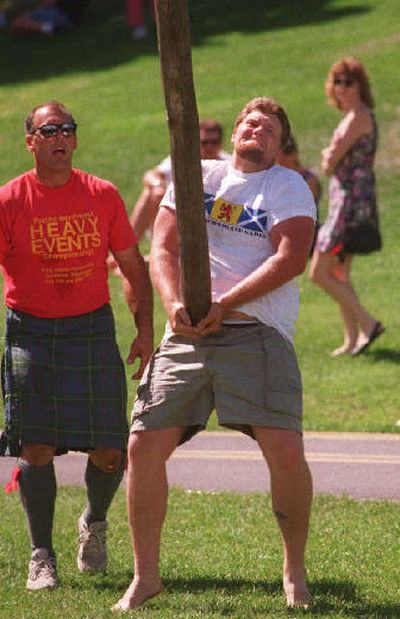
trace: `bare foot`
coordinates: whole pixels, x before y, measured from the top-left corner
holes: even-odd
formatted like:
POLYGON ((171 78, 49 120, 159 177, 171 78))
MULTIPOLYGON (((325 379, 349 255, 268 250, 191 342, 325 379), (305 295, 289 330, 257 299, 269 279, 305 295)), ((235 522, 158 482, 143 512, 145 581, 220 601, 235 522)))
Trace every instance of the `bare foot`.
POLYGON ((356 350, 364 348, 367 344, 369 339, 368 335, 361 331, 353 348, 353 351, 356 350))
POLYGON ((295 578, 291 579, 288 575, 283 581, 284 591, 286 596, 288 608, 301 608, 308 611, 311 601, 311 595, 309 591, 304 577, 295 578))
POLYGON ((354 347, 354 344, 349 345, 343 344, 343 345, 339 347, 330 353, 330 356, 334 358, 345 354, 350 354, 354 347))
POLYGON ((364 332, 360 332, 360 333, 355 346, 351 352, 351 356, 357 356, 367 350, 369 347, 377 338, 385 333, 385 328, 383 324, 379 321, 375 321, 371 330, 368 335, 364 332))
POLYGON ((111 609, 114 612, 128 612, 137 609, 150 599, 160 594, 164 588, 162 580, 159 577, 156 582, 152 579, 151 582, 141 580, 134 578, 124 595, 120 599, 111 609))

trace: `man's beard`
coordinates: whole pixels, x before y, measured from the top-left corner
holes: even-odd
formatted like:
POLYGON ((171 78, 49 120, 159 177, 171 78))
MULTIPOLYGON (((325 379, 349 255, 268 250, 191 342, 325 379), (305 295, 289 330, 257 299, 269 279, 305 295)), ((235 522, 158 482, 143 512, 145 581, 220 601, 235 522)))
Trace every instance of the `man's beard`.
POLYGON ((265 155, 263 151, 254 147, 250 147, 246 148, 246 146, 242 146, 236 151, 239 156, 244 159, 256 164, 260 164, 264 161, 265 155))

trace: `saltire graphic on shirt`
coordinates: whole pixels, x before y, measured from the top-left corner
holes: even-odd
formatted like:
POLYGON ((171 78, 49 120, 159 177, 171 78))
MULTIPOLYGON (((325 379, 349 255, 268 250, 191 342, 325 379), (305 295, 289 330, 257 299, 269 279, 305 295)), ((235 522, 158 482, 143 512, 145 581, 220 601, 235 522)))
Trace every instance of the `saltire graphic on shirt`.
POLYGON ((204 193, 204 198, 206 211, 211 221, 233 226, 239 226, 243 231, 247 230, 265 235, 267 228, 267 215, 265 211, 261 210, 253 210, 245 205, 235 204, 223 198, 216 198, 211 194, 204 193))

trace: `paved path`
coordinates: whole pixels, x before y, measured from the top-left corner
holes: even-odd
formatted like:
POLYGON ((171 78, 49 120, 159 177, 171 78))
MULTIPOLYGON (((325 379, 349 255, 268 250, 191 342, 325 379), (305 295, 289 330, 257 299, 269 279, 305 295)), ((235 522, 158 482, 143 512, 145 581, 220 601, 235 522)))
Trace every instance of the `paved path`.
MULTIPOLYGON (((313 476, 315 493, 328 493, 362 499, 387 499, 400 501, 400 434, 326 433, 312 433, 305 433, 306 454, 313 476)), ((203 432, 177 450, 168 463, 169 480, 172 485, 187 489, 216 491, 229 490, 246 493, 268 491, 270 487, 268 471, 255 442, 240 433, 232 432, 203 432)), ((82 485, 86 456, 82 454, 69 454, 56 459, 56 470, 59 483, 69 485, 82 485)), ((15 460, 0 457, 0 484, 4 485, 8 479, 15 460)))

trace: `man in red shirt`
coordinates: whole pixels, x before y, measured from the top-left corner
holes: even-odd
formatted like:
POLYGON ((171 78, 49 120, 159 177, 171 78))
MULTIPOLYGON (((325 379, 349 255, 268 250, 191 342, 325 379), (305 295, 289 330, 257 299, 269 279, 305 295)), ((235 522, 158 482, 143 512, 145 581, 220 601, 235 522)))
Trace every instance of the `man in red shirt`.
POLYGON ((7 321, 3 374, 6 426, 2 441, 2 454, 19 457, 21 499, 28 518, 33 548, 27 584, 28 590, 51 589, 58 585, 52 535, 56 489, 53 456, 71 450, 87 451, 89 455, 85 477, 89 505, 78 520, 80 543, 77 568, 84 572, 103 572, 106 568, 106 514, 123 475, 128 430, 126 416, 126 384, 124 367, 117 347, 107 279, 107 255, 112 252, 125 279, 125 294, 136 325, 137 335, 131 346, 128 363, 140 358, 140 366, 134 377, 140 377, 151 354, 153 345, 151 284, 121 197, 113 184, 71 167, 73 154, 77 146, 76 125, 71 113, 60 103, 52 101, 33 108, 25 120, 26 146, 34 158, 36 167, 0 188, 0 263, 4 274, 7 321))

